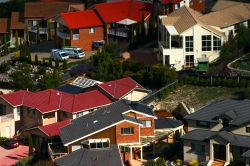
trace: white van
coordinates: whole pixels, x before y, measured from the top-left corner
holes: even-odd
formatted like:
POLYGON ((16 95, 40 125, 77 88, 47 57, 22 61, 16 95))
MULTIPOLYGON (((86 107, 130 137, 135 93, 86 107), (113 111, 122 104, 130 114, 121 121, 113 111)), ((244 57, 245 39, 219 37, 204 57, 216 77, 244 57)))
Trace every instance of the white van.
POLYGON ((63 47, 62 50, 66 52, 69 56, 71 58, 83 58, 85 55, 84 51, 80 48, 76 47, 63 47))
POLYGON ((61 61, 69 59, 69 57, 67 53, 66 52, 59 49, 52 49, 50 55, 53 60, 57 60, 61 61))

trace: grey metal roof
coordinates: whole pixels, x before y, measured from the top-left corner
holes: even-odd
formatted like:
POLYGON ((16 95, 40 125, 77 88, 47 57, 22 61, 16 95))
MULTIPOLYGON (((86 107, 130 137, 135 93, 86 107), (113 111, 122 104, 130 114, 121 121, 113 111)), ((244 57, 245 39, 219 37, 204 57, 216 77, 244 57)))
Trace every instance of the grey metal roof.
POLYGON ((179 127, 183 125, 183 123, 181 121, 171 118, 157 117, 159 118, 155 119, 155 129, 170 129, 179 127))
POLYGON ((243 147, 247 147, 250 148, 250 138, 249 136, 245 136, 231 133, 232 132, 222 131, 214 131, 197 129, 189 132, 183 136, 181 137, 185 140, 202 141, 207 141, 214 138, 219 137, 223 139, 231 145, 243 147))
POLYGON ((242 157, 250 158, 250 150, 247 151, 242 154, 242 157))
POLYGON ((145 105, 138 103, 132 103, 126 100, 121 100, 116 102, 112 104, 101 108, 95 111, 83 116, 76 119, 72 120, 71 124, 62 128, 60 132, 60 137, 63 143, 66 144, 86 136, 102 129, 113 125, 123 120, 127 120, 131 122, 140 124, 142 122, 138 120, 138 119, 121 114, 129 110, 134 110, 138 112, 153 116, 154 116, 152 109, 150 109, 145 105))
POLYGON ((248 123, 250 122, 250 100, 225 100, 223 101, 217 102, 204 107, 197 111, 191 114, 186 116, 185 119, 190 120, 195 120, 213 122, 219 122, 218 120, 220 116, 224 116, 228 117, 231 125, 239 126, 243 124, 248 123))
POLYGON ((60 166, 94 166, 92 165, 99 166, 108 166, 112 165, 119 166, 123 166, 123 163, 121 159, 118 147, 118 145, 110 145, 110 148, 104 149, 90 149, 82 148, 75 151, 71 153, 56 160, 55 161, 56 164, 60 166))

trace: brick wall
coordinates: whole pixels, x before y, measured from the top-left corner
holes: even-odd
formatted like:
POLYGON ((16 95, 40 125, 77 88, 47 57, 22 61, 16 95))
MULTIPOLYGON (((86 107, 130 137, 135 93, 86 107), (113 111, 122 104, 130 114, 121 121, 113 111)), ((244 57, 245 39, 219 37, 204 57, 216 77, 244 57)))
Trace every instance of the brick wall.
POLYGON ((118 124, 116 127, 116 141, 118 144, 121 143, 134 143, 139 142, 139 127, 138 125, 127 122, 125 122, 118 124), (129 127, 134 127, 134 134, 128 135, 122 135, 121 132, 121 128, 127 128, 129 127))
POLYGON ((79 47, 86 51, 88 51, 92 50, 93 42, 96 41, 103 40, 104 38, 104 36, 103 27, 95 27, 94 29, 94 33, 89 33, 89 28, 81 29, 79 31, 79 40, 71 40, 71 46, 74 46, 79 47))
POLYGON ((143 136, 154 136, 154 127, 155 129, 154 124, 154 119, 150 117, 142 117, 138 119, 142 121, 145 120, 151 120, 151 122, 152 126, 150 127, 141 127, 140 131, 140 135, 143 136))
POLYGON ((204 12, 205 8, 205 0, 193 0, 193 2, 194 3, 190 4, 190 8, 191 8, 201 13, 204 12))

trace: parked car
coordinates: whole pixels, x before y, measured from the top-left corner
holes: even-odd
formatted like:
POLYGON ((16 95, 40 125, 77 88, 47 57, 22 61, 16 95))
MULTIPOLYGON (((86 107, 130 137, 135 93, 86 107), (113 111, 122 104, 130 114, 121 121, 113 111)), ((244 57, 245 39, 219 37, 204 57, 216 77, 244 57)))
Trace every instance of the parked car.
POLYGON ((76 47, 64 47, 63 46, 62 51, 66 52, 69 56, 71 58, 83 58, 85 56, 85 52, 80 48, 76 47))
POLYGON ((19 146, 19 142, 15 140, 11 139, 12 140, 7 140, 5 144, 8 148, 15 148, 19 146))
POLYGON ((53 60, 57 60, 61 61, 66 60, 70 57, 68 55, 65 51, 58 49, 52 49, 50 55, 53 60))

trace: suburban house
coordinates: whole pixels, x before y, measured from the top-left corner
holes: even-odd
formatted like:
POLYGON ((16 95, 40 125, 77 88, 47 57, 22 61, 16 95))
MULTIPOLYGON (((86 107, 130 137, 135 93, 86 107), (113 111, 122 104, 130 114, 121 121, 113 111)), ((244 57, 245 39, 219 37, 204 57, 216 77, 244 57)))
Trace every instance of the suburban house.
POLYGON ((63 45, 72 46, 78 47, 83 49, 84 50, 89 51, 94 49, 95 43, 104 43, 104 33, 103 24, 101 20, 97 14, 94 10, 86 10, 84 11, 70 12, 62 13, 59 15, 61 16, 56 19, 56 21, 59 25, 57 29, 57 44, 59 47, 63 45))
POLYGON ((185 5, 201 13, 203 13, 205 10, 205 0, 156 0, 154 8, 155 8, 159 15, 166 15, 171 13, 177 10, 185 5))
POLYGON ((74 11, 79 11, 84 10, 84 4, 80 3, 60 2, 27 2, 26 4, 25 2, 24 17, 25 24, 27 27, 27 39, 32 42, 35 41, 35 42, 39 40, 39 38, 42 40, 48 40, 52 38, 54 38, 56 26, 56 24, 54 20, 56 16, 63 12, 74 11))
POLYGON ((212 9, 214 12, 209 13, 200 17, 200 20, 205 23, 222 32, 226 34, 227 39, 234 36, 239 32, 239 28, 241 24, 245 25, 246 27, 250 28, 250 5, 249 3, 235 2, 228 1, 222 0, 223 1, 218 1, 212 9))
POLYGON ((104 39, 107 41, 111 41, 117 39, 125 39, 130 37, 128 36, 133 34, 136 35, 136 27, 140 25, 140 24, 144 24, 145 29, 146 33, 147 33, 149 26, 149 18, 150 18, 153 6, 151 3, 147 3, 138 1, 131 0, 127 0, 123 1, 109 2, 97 4, 94 7, 104 24, 104 39))
POLYGON ((24 22, 24 13, 18 12, 13 12, 11 13, 10 26, 10 47, 14 48, 15 46, 16 40, 18 40, 18 43, 19 45, 23 43, 24 40, 26 40, 26 33, 25 35, 27 28, 26 30, 26 26, 24 22))
POLYGON ((168 15, 159 16, 158 37, 159 50, 158 59, 161 60, 164 65, 168 65, 178 70, 188 69, 196 66, 200 63, 209 62, 215 61, 219 56, 219 52, 224 41, 226 41, 225 34, 217 29, 202 22, 200 18, 202 14, 186 6, 179 9, 168 15))
POLYGON ((247 161, 246 165, 249 165, 250 139, 250 115, 249 111, 250 107, 250 100, 226 100, 210 104, 191 114, 186 116, 185 119, 188 123, 188 130, 189 132, 182 137, 184 142, 183 144, 184 154, 184 160, 198 160, 199 162, 207 164, 209 166, 215 164, 225 165, 229 165, 233 161, 247 161))
POLYGON ((74 119, 89 113, 99 108, 112 103, 117 100, 123 99, 127 99, 133 101, 137 101, 141 99, 147 95, 150 91, 146 89, 130 78, 129 77, 118 80, 114 80, 115 84, 112 82, 102 83, 91 87, 85 91, 76 94, 68 93, 52 89, 36 92, 31 92, 26 90, 22 90, 6 94, 0 96, 0 110, 2 122, 4 121, 6 127, 2 130, 1 135, 8 137, 12 137, 22 131, 39 126, 43 126, 55 123, 60 122, 66 119, 74 119), (9 123, 5 123, 8 119, 9 123), (13 126, 13 121, 15 122, 13 126))

